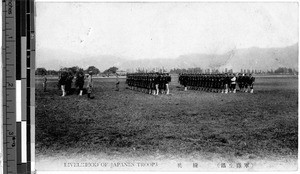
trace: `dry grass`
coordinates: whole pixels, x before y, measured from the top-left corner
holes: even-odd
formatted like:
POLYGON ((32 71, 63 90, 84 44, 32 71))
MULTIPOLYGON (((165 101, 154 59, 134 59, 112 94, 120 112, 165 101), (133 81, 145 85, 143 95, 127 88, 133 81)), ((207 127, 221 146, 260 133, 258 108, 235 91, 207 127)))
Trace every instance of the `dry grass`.
POLYGON ((54 152, 77 153, 87 153, 91 152, 139 156, 156 154, 157 152, 170 156, 178 155, 183 156, 199 153, 206 154, 206 158, 210 158, 211 154, 217 154, 225 156, 257 158, 269 155, 281 156, 290 155, 297 156, 298 152, 298 81, 297 77, 273 78, 256 77, 255 94, 243 93, 230 94, 212 93, 197 91, 182 91, 178 86, 177 79, 173 78, 171 86, 171 95, 153 96, 127 89, 123 79, 121 79, 120 91, 114 91, 114 79, 95 79, 95 99, 89 100, 84 96, 73 95, 61 97, 54 80, 50 80, 48 91, 44 93, 39 81, 37 81, 36 102, 36 146, 37 154, 49 155, 54 152))

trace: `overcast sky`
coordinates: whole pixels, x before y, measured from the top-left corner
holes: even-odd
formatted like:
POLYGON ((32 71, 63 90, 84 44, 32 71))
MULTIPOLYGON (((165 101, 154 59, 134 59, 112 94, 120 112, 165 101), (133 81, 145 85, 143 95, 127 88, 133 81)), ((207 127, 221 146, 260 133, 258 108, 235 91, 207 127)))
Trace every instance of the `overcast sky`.
POLYGON ((72 2, 64 3, 42 2, 38 1, 36 4, 36 18, 37 50, 42 49, 70 51, 90 56, 105 55, 111 55, 131 59, 156 58, 175 58, 181 55, 195 53, 220 54, 234 49, 252 47, 282 47, 291 45, 298 42, 298 3, 70 3, 72 2))

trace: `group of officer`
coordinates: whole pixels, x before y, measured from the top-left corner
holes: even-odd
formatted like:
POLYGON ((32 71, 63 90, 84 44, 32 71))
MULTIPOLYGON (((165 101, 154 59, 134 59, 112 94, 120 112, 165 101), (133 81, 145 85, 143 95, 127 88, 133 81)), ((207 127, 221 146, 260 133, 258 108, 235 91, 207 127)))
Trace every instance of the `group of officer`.
POLYGON ((164 93, 168 95, 169 93, 169 84, 171 81, 171 76, 167 73, 128 73, 126 76, 126 83, 129 87, 130 89, 154 95, 158 95, 160 93, 164 93))
POLYGON ((236 93, 236 85, 238 84, 240 91, 244 92, 248 92, 249 89, 251 94, 252 92, 253 94, 253 86, 255 79, 256 78, 251 75, 253 74, 241 74, 243 73, 235 74, 230 74, 226 73, 222 74, 192 74, 188 73, 190 74, 179 74, 179 83, 184 86, 184 90, 186 91, 188 89, 209 91, 212 92, 216 92, 227 93, 229 92, 236 93))
POLYGON ((62 71, 60 75, 58 81, 58 88, 61 89, 63 97, 67 95, 72 93, 71 88, 72 90, 72 85, 74 78, 75 78, 75 84, 75 85, 78 89, 79 96, 82 96, 83 94, 83 88, 85 81, 85 79, 87 79, 87 94, 88 98, 94 98, 91 96, 93 84, 92 79, 92 72, 89 72, 88 76, 85 78, 85 76, 83 72, 81 71, 77 72, 75 77, 74 76, 72 72, 70 71, 62 71))
POLYGON ((70 94, 73 81, 74 77, 73 73, 69 71, 70 72, 66 71, 62 71, 64 72, 61 72, 60 77, 59 75, 58 86, 62 91, 62 96, 67 96, 65 95, 70 94))

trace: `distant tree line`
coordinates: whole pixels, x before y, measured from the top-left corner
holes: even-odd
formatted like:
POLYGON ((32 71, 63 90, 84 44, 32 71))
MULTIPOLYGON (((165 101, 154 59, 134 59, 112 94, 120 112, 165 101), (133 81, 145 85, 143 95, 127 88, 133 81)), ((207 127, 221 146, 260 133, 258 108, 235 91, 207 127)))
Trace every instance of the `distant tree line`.
POLYGON ((90 66, 86 69, 81 68, 77 66, 72 66, 74 67, 65 67, 61 68, 57 71, 58 70, 47 70, 46 68, 40 67, 42 68, 37 68, 35 72, 35 75, 49 75, 56 76, 60 74, 61 72, 65 71, 72 72, 73 76, 74 75, 78 72, 82 72, 86 74, 88 74, 91 70, 94 75, 105 74, 105 75, 114 74, 117 72, 118 68, 114 66, 109 68, 101 73, 99 69, 94 66, 90 66))
POLYGON ((273 72, 276 74, 297 74, 297 71, 295 69, 283 67, 280 67, 273 72))
POLYGON ((112 67, 111 67, 108 69, 104 71, 103 70, 103 74, 115 74, 117 72, 118 68, 114 66, 112 67))
POLYGON ((65 71, 72 72, 73 76, 74 75, 78 72, 84 72, 86 74, 91 71, 94 73, 92 74, 96 74, 96 75, 100 73, 100 70, 94 66, 90 66, 86 69, 84 71, 84 69, 77 66, 72 66, 74 67, 65 67, 61 68, 57 71, 58 70, 46 70, 45 68, 41 67, 42 68, 37 68, 35 72, 35 75, 51 75, 56 76, 60 74, 61 72, 65 71))

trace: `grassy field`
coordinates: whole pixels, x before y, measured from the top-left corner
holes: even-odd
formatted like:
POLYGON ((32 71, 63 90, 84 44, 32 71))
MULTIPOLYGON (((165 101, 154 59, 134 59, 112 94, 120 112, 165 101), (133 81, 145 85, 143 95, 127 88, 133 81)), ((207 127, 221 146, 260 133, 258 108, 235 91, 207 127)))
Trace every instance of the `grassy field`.
POLYGON ((115 78, 103 78, 95 79, 94 99, 90 100, 85 96, 72 95, 61 97, 61 91, 58 90, 56 80, 51 78, 48 82, 48 90, 43 93, 41 81, 37 80, 36 87, 36 150, 38 155, 49 155, 62 152, 69 153, 75 152, 79 153, 102 152, 100 153, 140 156, 158 153, 168 156, 187 156, 195 154, 203 154, 209 159, 212 154, 237 157, 258 158, 269 156, 297 156, 298 152, 298 77, 294 76, 287 77, 257 77, 254 89, 254 94, 246 93, 226 94, 197 91, 182 91, 177 82, 177 78, 173 77, 171 85, 171 95, 164 95, 154 96, 126 89, 125 79, 121 79, 120 91, 115 91, 115 78))

